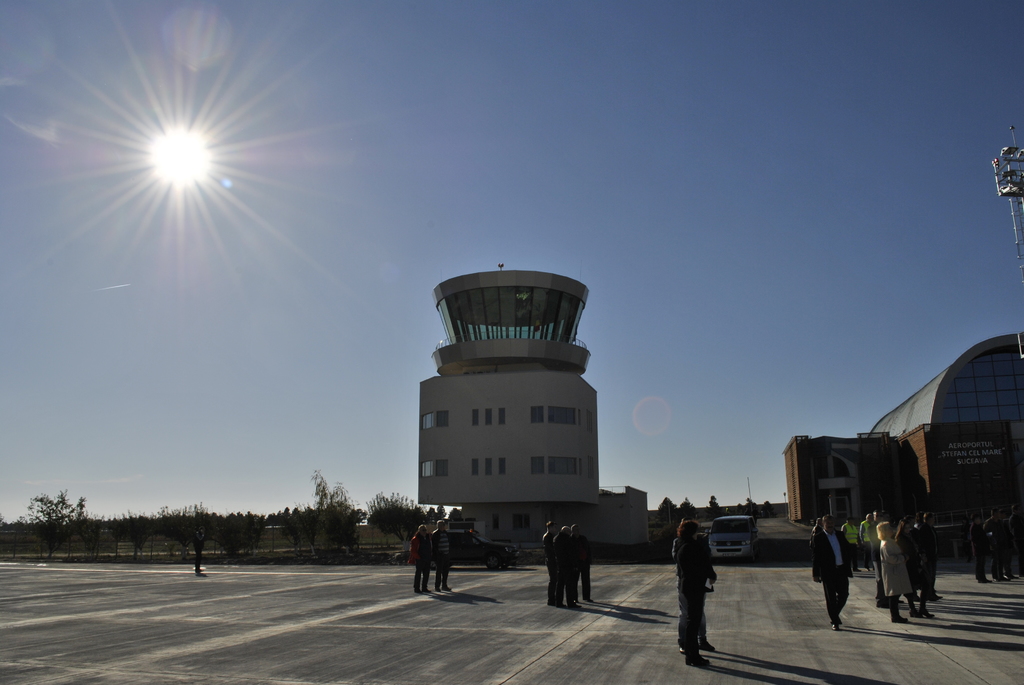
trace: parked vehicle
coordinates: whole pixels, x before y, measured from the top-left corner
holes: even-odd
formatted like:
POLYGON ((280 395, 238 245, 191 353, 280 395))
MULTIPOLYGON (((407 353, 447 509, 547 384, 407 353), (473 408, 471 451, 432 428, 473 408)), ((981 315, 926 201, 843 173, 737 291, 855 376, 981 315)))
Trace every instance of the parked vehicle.
POLYGON ((518 557, 518 549, 514 546, 503 543, 494 542, 476 532, 470 531, 449 531, 450 556, 453 565, 483 563, 490 569, 507 568, 511 565, 515 565, 518 557))
POLYGON ((755 519, 750 516, 726 516, 715 519, 712 523, 709 535, 709 544, 712 558, 746 558, 752 561, 760 555, 760 546, 758 538, 758 531, 755 519))

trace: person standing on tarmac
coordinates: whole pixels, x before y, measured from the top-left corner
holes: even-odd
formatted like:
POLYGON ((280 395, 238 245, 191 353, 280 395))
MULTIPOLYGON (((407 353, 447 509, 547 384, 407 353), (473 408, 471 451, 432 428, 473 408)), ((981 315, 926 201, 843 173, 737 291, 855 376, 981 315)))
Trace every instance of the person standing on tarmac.
POLYGON ((201 564, 202 554, 205 543, 205 528, 201 526, 195 532, 193 542, 193 546, 195 554, 195 575, 199 576, 203 575, 201 572, 201 564))
POLYGON ((859 535, 864 556, 865 570, 872 571, 874 568, 872 558, 872 548, 873 542, 877 540, 875 528, 876 524, 873 513, 868 512, 860 526, 859 535))
POLYGON ((431 544, 435 567, 435 574, 434 587, 435 591, 452 591, 447 582, 451 564, 450 557, 450 540, 447 531, 448 525, 446 520, 437 520, 436 529, 431 535, 431 544))
POLYGON ((548 587, 548 606, 557 606, 556 596, 557 578, 557 564, 554 546, 554 540, 556 536, 556 529, 554 521, 548 521, 546 524, 547 531, 543 537, 543 544, 545 559, 545 563, 548 573, 549 578, 548 587))
POLYGON ((849 516, 842 528, 842 532, 850 546, 850 552, 852 571, 857 571, 861 570, 857 566, 857 550, 859 549, 861 541, 858 528, 853 516, 849 516))
POLYGON ((563 526, 559 534, 555 537, 554 546, 557 565, 556 606, 561 607, 576 608, 580 606, 578 602, 576 576, 578 565, 578 554, 576 541, 571 534, 570 526, 563 526))
POLYGON ((578 525, 574 524, 571 527, 571 533, 576 542, 578 554, 578 563, 577 567, 582 589, 582 597, 584 601, 591 602, 590 566, 591 564, 591 552, 589 542, 586 536, 581 534, 578 525))

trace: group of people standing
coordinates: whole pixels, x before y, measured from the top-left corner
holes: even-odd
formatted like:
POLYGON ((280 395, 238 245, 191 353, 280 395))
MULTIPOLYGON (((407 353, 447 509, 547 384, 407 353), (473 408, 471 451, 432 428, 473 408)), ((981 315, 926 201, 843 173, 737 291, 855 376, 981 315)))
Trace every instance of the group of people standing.
POLYGON ((438 519, 434 532, 430 533, 425 525, 420 525, 410 544, 409 564, 415 564, 414 585, 414 593, 431 592, 428 586, 432 562, 436 570, 434 581, 434 592, 453 591, 448 585, 448 577, 451 564, 450 553, 451 549, 447 521, 438 519))
POLYGON ((906 598, 912 618, 934 618, 927 608, 927 603, 941 600, 934 589, 938 552, 938 538, 933 525, 934 515, 929 512, 920 512, 892 522, 885 520, 882 512, 868 513, 859 526, 849 517, 840 532, 836 530, 834 516, 824 516, 816 523, 811 540, 813 580, 822 584, 832 630, 839 631, 842 624, 840 614, 849 596, 849 579, 857 569, 858 548, 863 550, 866 570, 874 571, 876 580, 876 606, 889 609, 892 623, 905 623, 909 620, 899 614, 900 597, 906 598))
POLYGON ((971 525, 966 528, 966 539, 969 545, 968 549, 975 559, 975 572, 977 582, 984 583, 1013 580, 1018 577, 1024 577, 1024 519, 1020 505, 1013 505, 1010 512, 992 508, 990 517, 983 523, 981 514, 975 514, 971 525), (1011 570, 1014 547, 1018 554, 1018 576, 1014 576, 1011 570), (991 581, 986 576, 986 559, 991 556, 991 581))
POLYGON ((564 526, 559 530, 553 521, 547 521, 546 532, 542 539, 548 576, 548 606, 575 608, 579 606, 579 589, 582 584, 583 601, 591 602, 590 568, 592 559, 590 544, 586 536, 582 535, 578 525, 564 526))

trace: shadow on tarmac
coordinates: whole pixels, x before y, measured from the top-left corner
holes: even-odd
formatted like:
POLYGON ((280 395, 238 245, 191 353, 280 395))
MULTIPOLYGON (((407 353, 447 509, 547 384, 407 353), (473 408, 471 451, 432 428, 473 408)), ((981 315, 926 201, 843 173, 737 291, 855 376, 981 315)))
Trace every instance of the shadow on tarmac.
POLYGON ((440 601, 452 603, 473 605, 486 603, 495 604, 502 604, 503 602, 492 597, 477 595, 461 592, 454 592, 444 593, 435 591, 427 594, 427 596, 436 601, 440 601))
POLYGON ((712 664, 703 670, 732 677, 737 680, 754 681, 779 685, 791 685, 795 683, 805 683, 808 679, 830 685, 901 685, 899 683, 846 674, 837 674, 813 668, 778 663, 750 657, 725 653, 719 651, 709 656, 712 664), (777 676, 769 674, 752 673, 746 670, 735 669, 720 665, 724 662, 783 673, 777 676), (800 680, 793 678, 798 676, 800 680))
POLYGON ((670 622, 661 620, 652 617, 668 617, 669 615, 662 611, 598 602, 591 602, 590 605, 582 604, 575 611, 582 613, 590 613, 627 621, 642 623, 666 624, 670 622))

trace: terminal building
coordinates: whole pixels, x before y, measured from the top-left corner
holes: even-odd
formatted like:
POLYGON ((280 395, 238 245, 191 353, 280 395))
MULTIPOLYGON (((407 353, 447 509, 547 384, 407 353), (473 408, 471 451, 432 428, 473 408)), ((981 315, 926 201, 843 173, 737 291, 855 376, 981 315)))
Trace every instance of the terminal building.
POLYGON ((562 525, 578 523, 591 541, 628 544, 647 541, 647 493, 628 487, 600 487, 597 392, 583 378, 591 354, 576 336, 589 291, 581 282, 563 276, 533 271, 499 271, 465 275, 444 281, 434 289, 434 300, 447 336, 432 353, 439 374, 420 383, 419 503, 460 507, 464 518, 475 521, 474 528, 492 538, 522 543, 540 542, 548 519, 562 525))
POLYGON ((1017 335, 1005 335, 988 339, 970 348, 923 387, 877 422, 870 431, 853 438, 794 436, 784 450, 791 520, 810 520, 827 513, 860 518, 869 511, 882 510, 895 515, 924 510, 962 515, 1021 502, 1024 497, 1024 365, 1017 335))

